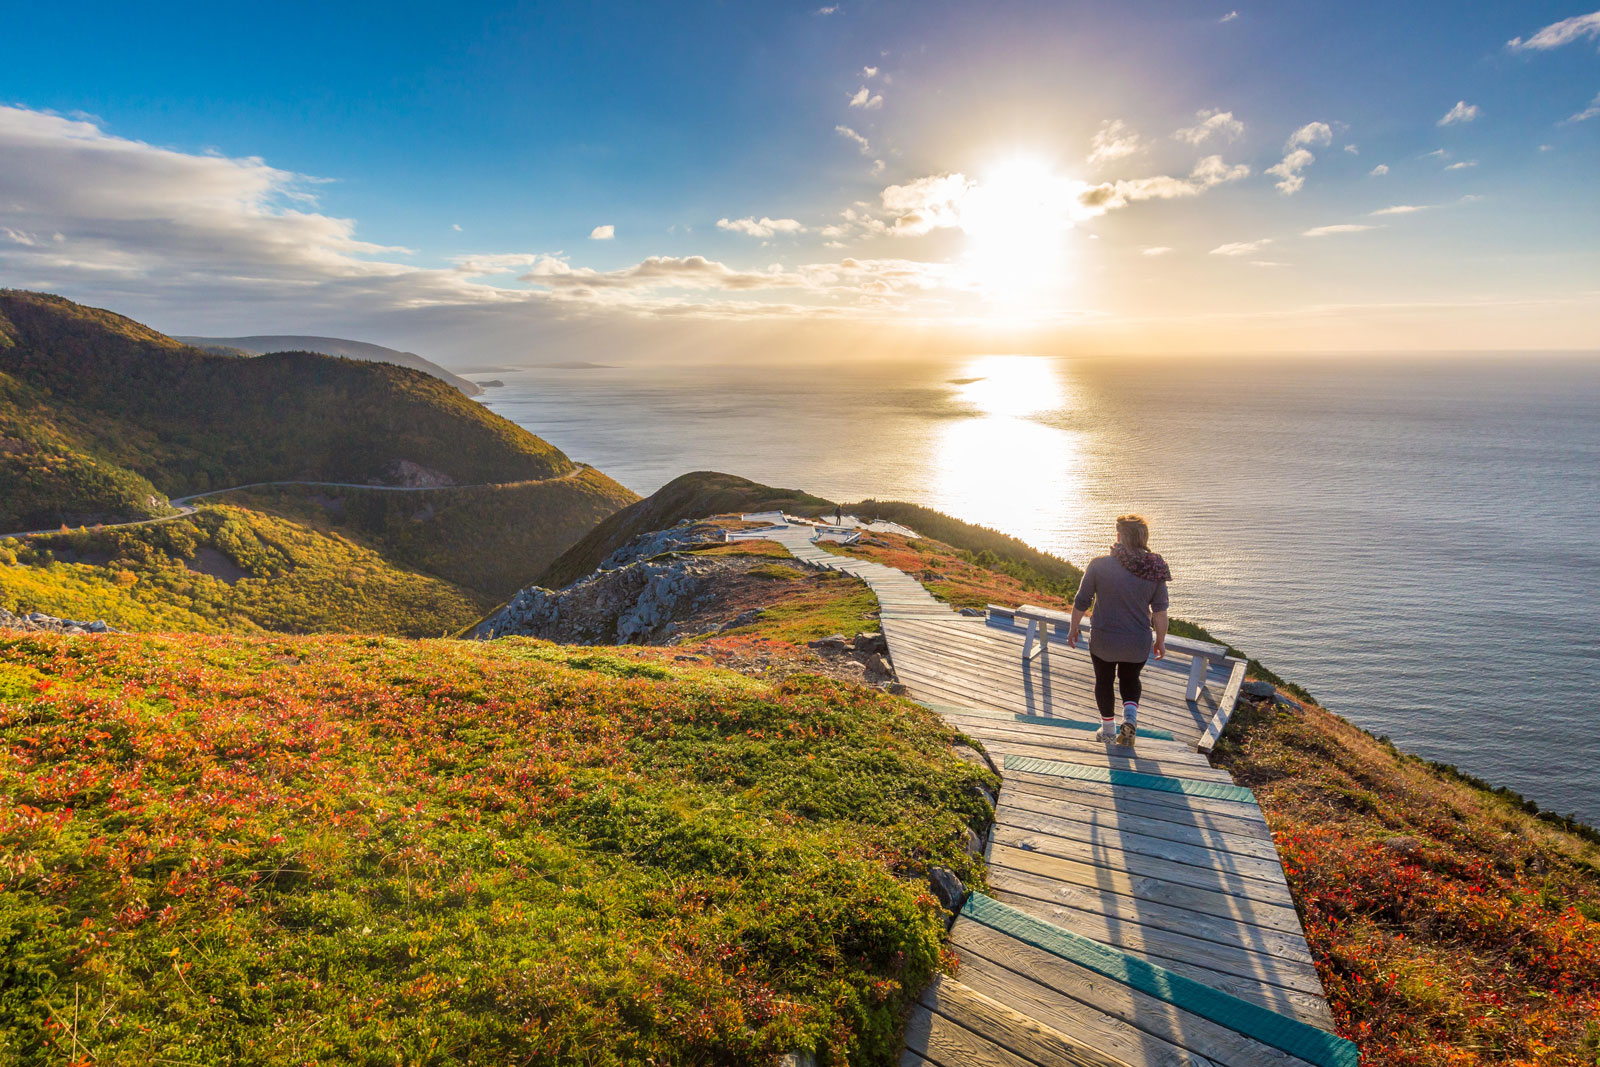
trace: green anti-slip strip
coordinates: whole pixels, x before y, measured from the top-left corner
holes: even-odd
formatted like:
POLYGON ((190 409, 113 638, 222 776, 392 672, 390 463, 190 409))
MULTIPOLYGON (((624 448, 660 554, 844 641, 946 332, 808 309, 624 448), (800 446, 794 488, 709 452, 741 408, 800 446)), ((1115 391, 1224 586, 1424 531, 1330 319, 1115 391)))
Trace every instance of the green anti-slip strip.
POLYGON ((1231 995, 1032 916, 978 892, 970 894, 961 913, 976 922, 1250 1038, 1321 1067, 1360 1067, 1358 1046, 1331 1033, 1231 995))
POLYGON ((1090 766, 1007 754, 1003 758, 1003 769, 1108 784, 1115 786, 1138 788, 1197 797, 1247 803, 1254 803, 1254 794, 1248 789, 1234 784, 1186 779, 1132 771, 1090 766))
MULTIPOLYGON (((927 702, 921 702, 927 708, 942 713, 1010 721, 1022 724, 1047 726, 1084 731, 1098 731, 1101 727, 1100 723, 1018 713, 1010 713, 927 702)), ((1137 727, 1137 737, 1173 741, 1177 739, 1171 732, 1155 728, 1137 727)))

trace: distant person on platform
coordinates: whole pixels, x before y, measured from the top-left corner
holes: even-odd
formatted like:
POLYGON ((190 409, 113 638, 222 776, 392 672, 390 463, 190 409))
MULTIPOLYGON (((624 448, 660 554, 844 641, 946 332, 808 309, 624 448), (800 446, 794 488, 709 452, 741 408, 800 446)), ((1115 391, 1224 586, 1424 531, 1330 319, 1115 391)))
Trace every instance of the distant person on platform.
POLYGON ((1168 623, 1168 583, 1172 574, 1161 556, 1149 550, 1149 524, 1139 515, 1123 515, 1116 520, 1117 540, 1109 555, 1098 557, 1087 565, 1073 607, 1067 643, 1076 649, 1083 615, 1093 606, 1089 648, 1095 676, 1095 698, 1101 718, 1100 740, 1127 746, 1134 745, 1139 701, 1142 695, 1141 672, 1152 652, 1157 660, 1164 657, 1168 623), (1116 729, 1114 682, 1119 684, 1124 716, 1120 730, 1116 729))

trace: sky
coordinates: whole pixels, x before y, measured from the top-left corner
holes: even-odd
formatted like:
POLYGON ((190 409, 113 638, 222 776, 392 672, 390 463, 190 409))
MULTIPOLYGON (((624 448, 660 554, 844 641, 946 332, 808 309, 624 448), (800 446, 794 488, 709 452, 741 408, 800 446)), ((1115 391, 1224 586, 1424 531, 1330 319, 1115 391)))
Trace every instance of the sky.
POLYGON ((8 57, 0 72, 0 286, 51 291, 130 315, 172 334, 324 333, 390 344, 449 361, 827 359, 961 353, 1162 354, 1600 349, 1600 15, 1595 0, 1452 3, 1216 3, 688 2, 672 4, 33 4, 7 11, 8 57))

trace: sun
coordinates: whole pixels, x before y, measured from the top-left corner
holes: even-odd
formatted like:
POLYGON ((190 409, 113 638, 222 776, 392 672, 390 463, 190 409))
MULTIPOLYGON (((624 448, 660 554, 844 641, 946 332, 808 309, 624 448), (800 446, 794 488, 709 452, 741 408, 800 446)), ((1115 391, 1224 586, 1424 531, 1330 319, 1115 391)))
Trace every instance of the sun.
POLYGON ((1066 233, 1074 224, 1073 212, 1082 183, 1055 172, 1041 157, 1016 157, 999 162, 983 172, 962 201, 961 227, 970 241, 965 259, 979 288, 994 299, 1013 304, 1032 304, 1060 291, 1066 266, 1066 233))

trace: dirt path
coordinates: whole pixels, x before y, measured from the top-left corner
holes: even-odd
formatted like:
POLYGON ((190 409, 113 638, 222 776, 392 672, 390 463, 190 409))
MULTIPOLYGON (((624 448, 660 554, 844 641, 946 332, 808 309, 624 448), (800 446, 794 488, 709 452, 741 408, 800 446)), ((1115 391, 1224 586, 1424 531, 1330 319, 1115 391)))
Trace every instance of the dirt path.
MULTIPOLYGON (((463 485, 412 487, 386 486, 355 483, 302 480, 287 480, 250 483, 168 499, 170 504, 179 509, 176 514, 119 523, 99 524, 100 529, 128 528, 168 522, 194 515, 199 510, 188 502, 236 491, 277 486, 293 486, 346 488, 386 492, 422 492, 499 487, 513 487, 568 480, 589 469, 589 464, 576 463, 571 471, 551 478, 532 479, 503 483, 478 483, 463 485)), ((58 528, 6 533, 0 533, 0 539, 46 536, 62 533, 58 528)))

